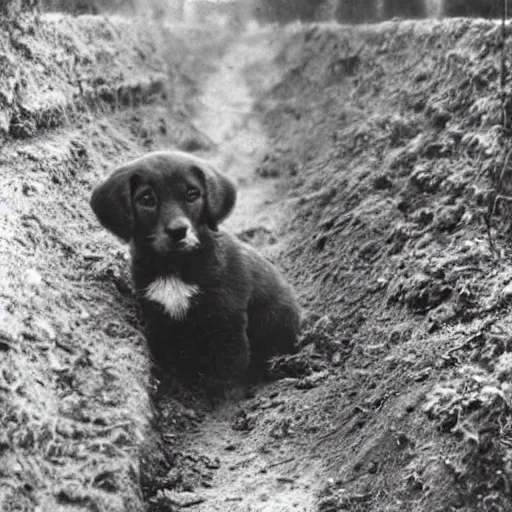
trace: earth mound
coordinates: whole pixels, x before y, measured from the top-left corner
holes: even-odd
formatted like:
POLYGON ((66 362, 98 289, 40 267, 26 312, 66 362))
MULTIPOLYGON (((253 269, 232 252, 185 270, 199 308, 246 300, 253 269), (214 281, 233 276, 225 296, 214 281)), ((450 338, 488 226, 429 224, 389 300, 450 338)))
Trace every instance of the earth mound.
MULTIPOLYGON (((326 434, 326 423, 320 422, 317 450, 326 461, 332 477, 320 498, 319 510, 389 511, 508 510, 512 506, 508 483, 511 478, 509 413, 510 394, 511 268, 510 261, 510 152, 506 127, 510 126, 510 84, 502 88, 501 26, 494 22, 479 20, 393 22, 359 27, 332 25, 290 27, 273 36, 281 78, 260 95, 259 111, 275 148, 265 158, 262 176, 286 178, 283 191, 294 204, 288 228, 292 241, 279 260, 293 280, 312 316, 306 335, 305 348, 324 355, 337 379, 326 386, 316 414, 326 416, 334 427, 326 434)), ((510 48, 510 26, 506 26, 506 49, 510 48)))

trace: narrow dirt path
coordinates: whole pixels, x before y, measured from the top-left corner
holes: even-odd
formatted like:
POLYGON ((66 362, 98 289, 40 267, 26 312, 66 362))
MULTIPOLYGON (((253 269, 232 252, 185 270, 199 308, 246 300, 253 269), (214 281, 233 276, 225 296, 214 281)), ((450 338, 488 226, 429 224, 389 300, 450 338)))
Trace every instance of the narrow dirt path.
MULTIPOLYGON (((321 465, 312 458, 301 462, 308 445, 307 440, 294 431, 295 415, 304 414, 308 407, 302 405, 300 392, 293 387, 293 379, 287 379, 258 388, 255 398, 247 400, 234 396, 207 414, 195 432, 185 434, 178 449, 190 457, 212 461, 210 465, 214 469, 208 488, 200 490, 204 502, 193 508, 198 511, 313 511, 316 492, 322 481, 319 475, 321 465)), ((239 197, 235 212, 226 224, 227 229, 237 233, 251 233, 253 243, 269 256, 279 246, 280 226, 285 210, 282 200, 277 202, 275 181, 259 178, 254 171, 266 151, 266 137, 253 111, 253 99, 244 77, 244 71, 248 65, 261 64, 266 76, 261 79, 270 80, 273 70, 271 49, 261 37, 256 45, 253 38, 247 38, 233 46, 223 59, 218 70, 205 84, 201 98, 202 107, 194 124, 215 143, 216 150, 208 155, 239 184, 239 197)))
POLYGON ((255 36, 237 42, 224 57, 216 73, 210 76, 203 87, 200 99, 201 109, 194 123, 215 145, 215 151, 207 156, 217 163, 218 167, 235 179, 238 185, 239 193, 236 209, 224 226, 231 231, 240 232, 257 227, 264 227, 271 231, 278 227, 280 219, 279 210, 272 198, 275 194, 275 182, 258 179, 254 171, 267 149, 266 136, 256 117, 252 114, 254 101, 244 75, 245 68, 255 63, 262 64, 261 68, 266 70, 267 80, 271 80, 274 70, 272 60, 272 49, 260 37, 255 44, 255 36))

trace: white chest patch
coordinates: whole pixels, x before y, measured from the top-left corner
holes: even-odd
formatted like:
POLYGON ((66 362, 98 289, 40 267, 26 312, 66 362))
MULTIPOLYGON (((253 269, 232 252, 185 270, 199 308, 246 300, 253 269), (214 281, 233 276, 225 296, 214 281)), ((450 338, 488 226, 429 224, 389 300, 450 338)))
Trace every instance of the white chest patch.
POLYGON ((163 305, 166 311, 173 319, 178 320, 184 319, 190 306, 190 299, 199 292, 199 286, 187 284, 177 277, 169 277, 167 278, 158 278, 149 285, 146 290, 145 296, 149 299, 163 305))

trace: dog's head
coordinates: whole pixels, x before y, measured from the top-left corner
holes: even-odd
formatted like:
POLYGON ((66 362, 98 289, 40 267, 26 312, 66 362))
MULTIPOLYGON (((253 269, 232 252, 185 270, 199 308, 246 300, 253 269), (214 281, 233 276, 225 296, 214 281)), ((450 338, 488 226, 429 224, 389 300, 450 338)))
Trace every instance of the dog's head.
POLYGON ((236 198, 236 189, 232 181, 218 171, 207 161, 182 152, 175 151, 152 153, 128 163, 114 171, 110 177, 92 192, 91 206, 102 225, 126 242, 144 243, 156 253, 163 255, 176 252, 189 252, 199 247, 201 235, 206 230, 217 230, 217 226, 229 215, 234 206, 236 198))

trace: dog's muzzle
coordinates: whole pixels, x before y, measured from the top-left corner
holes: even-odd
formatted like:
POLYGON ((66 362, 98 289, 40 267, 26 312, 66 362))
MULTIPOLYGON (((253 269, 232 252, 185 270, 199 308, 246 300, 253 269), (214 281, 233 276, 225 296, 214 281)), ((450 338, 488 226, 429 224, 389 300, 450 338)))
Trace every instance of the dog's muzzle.
POLYGON ((168 250, 185 251, 193 250, 199 246, 199 240, 189 220, 185 218, 178 218, 169 223, 165 230, 167 241, 166 245, 168 250))

